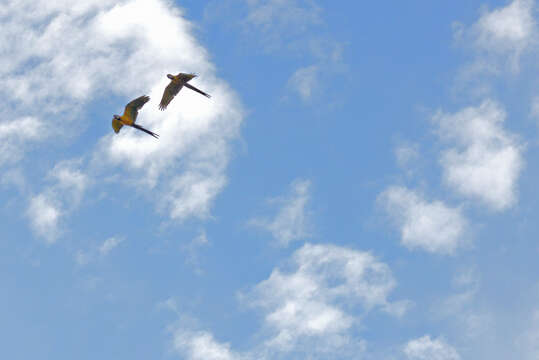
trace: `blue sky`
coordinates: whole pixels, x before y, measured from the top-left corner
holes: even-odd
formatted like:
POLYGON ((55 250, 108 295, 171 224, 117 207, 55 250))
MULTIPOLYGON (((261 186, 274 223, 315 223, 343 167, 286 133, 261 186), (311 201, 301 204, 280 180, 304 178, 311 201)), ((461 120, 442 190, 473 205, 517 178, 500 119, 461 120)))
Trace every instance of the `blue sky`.
POLYGON ((0 306, 2 353, 6 358, 243 360, 260 359, 539 359, 539 252, 537 214, 539 86, 535 80, 539 55, 538 5, 533 0, 382 3, 279 0, 171 1, 157 0, 95 0, 83 2, 9 0, 1 10, 0 205, 0 306), (130 100, 145 94, 152 98, 139 113, 138 123, 160 135, 159 141, 128 127, 114 135, 109 122, 130 100), (192 84, 213 95, 210 100, 184 88, 163 113, 157 107, 169 73, 197 72, 192 84))

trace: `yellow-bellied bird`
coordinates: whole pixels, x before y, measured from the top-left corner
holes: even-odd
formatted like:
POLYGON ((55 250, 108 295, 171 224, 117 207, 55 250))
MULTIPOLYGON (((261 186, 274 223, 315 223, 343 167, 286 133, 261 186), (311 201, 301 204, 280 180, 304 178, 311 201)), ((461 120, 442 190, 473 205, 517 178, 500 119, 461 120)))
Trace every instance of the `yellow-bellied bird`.
POLYGON ((133 100, 126 105, 124 112, 122 116, 114 115, 112 121, 112 126, 116 134, 119 132, 123 125, 130 126, 142 131, 156 138, 160 136, 140 126, 135 123, 138 113, 145 103, 149 101, 150 98, 147 96, 141 96, 133 100))
POLYGON ((180 73, 175 76, 167 73, 167 77, 172 80, 167 86, 164 91, 159 107, 160 110, 165 110, 168 105, 172 100, 179 92, 183 86, 184 86, 205 96, 209 98, 212 96, 187 83, 198 75, 193 74, 180 73))

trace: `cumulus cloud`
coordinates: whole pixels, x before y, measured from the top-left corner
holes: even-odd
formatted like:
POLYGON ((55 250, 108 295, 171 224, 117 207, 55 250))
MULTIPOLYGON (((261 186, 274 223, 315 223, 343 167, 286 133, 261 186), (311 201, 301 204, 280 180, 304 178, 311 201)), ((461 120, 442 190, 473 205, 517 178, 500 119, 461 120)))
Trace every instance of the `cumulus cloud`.
POLYGON ((27 213, 32 228, 38 236, 42 237, 50 244, 54 243, 61 234, 60 224, 62 217, 75 209, 79 204, 83 195, 91 181, 85 174, 80 171, 80 161, 61 161, 48 173, 48 179, 53 183, 48 186, 39 194, 31 197, 27 213))
POLYGON ((70 161, 63 161, 55 165, 49 175, 56 181, 56 187, 58 188, 58 192, 62 192, 63 196, 68 197, 71 203, 77 205, 80 201, 83 194, 91 183, 90 179, 86 174, 81 171, 80 166, 81 162, 74 160, 70 161))
POLYGON ((55 242, 59 235, 59 222, 62 214, 58 206, 45 194, 40 194, 31 198, 29 206, 27 210, 27 215, 30 221, 32 229, 34 230, 37 235, 43 237, 47 243, 51 244, 55 242))
POLYGON ((271 199, 270 202, 282 205, 273 219, 257 218, 249 220, 249 224, 269 231, 281 246, 287 246, 290 242, 304 238, 309 236, 309 226, 308 204, 310 197, 310 193, 311 181, 298 179, 291 183, 291 190, 288 196, 271 199))
POLYGON ((460 360, 461 358, 457 351, 453 347, 448 344, 441 338, 431 339, 430 335, 425 335, 425 336, 409 341, 404 348, 404 352, 408 359, 413 360, 460 360))
MULTIPOLYGON (((164 0, 127 0, 123 1, 95 0, 68 6, 63 2, 9 0, 2 8, 0 16, 2 51, 10 55, 1 58, 0 71, 3 81, 0 93, 3 104, 12 111, 7 115, 21 114, 43 128, 43 133, 61 136, 72 135, 84 130, 81 122, 90 102, 114 99, 116 105, 110 106, 108 125, 113 113, 121 113, 126 102, 146 93, 153 99, 138 114, 140 123, 161 135, 159 141, 125 127, 119 135, 108 134, 101 139, 95 150, 88 171, 112 171, 114 175, 124 169, 123 181, 157 193, 157 208, 167 213, 172 218, 180 221, 192 216, 202 218, 208 217, 212 201, 226 184, 226 169, 230 156, 230 144, 238 135, 244 112, 235 94, 224 81, 219 79, 206 51, 194 38, 191 23, 184 18, 181 10, 164 0), (213 95, 211 101, 185 88, 164 113, 157 109, 157 104, 168 81, 166 74, 181 71, 199 73, 196 84, 213 95)), ((12 125, 0 125, 0 135, 11 131, 12 125)))
POLYGON ((462 195, 479 201, 493 210, 498 211, 509 208, 517 202, 517 184, 518 178, 524 166, 523 151, 525 146, 512 134, 503 128, 506 114, 502 107, 492 100, 487 100, 476 107, 467 107, 456 113, 452 114, 438 112, 433 119, 437 127, 437 133, 442 140, 453 144, 450 148, 442 152, 440 161, 443 168, 444 180, 449 186, 462 195))
POLYGON ((394 186, 389 188, 379 196, 379 200, 386 209, 388 213, 399 227, 401 232, 401 243, 409 249, 419 248, 429 252, 443 254, 453 254, 457 249, 465 244, 467 221, 459 208, 452 208, 439 201, 428 202, 418 193, 403 187, 394 186))
MULTIPOLYGON (((8 120, 0 119, 0 166, 6 164, 13 164, 22 158, 28 142, 42 140, 46 138, 46 133, 44 130, 45 127, 42 121, 34 117, 28 116, 12 120, 8 120)), ((2 118, 7 116, 3 115, 2 118)))
POLYGON ((253 306, 263 310, 265 323, 270 333, 266 346, 279 351, 330 351, 343 350, 352 344, 359 347, 360 343, 349 338, 349 331, 359 323, 358 312, 352 312, 351 309, 367 311, 377 309, 394 313, 394 306, 403 308, 401 303, 391 303, 388 299, 390 293, 395 286, 395 281, 388 266, 369 253, 349 249, 331 245, 318 245, 306 244, 292 255, 292 271, 284 271, 280 269, 274 269, 269 277, 254 287, 244 298, 253 306))
POLYGON ((472 43, 484 58, 484 64, 480 67, 487 68, 495 66, 492 61, 496 61, 495 57, 501 57, 508 60, 511 67, 514 71, 518 71, 520 55, 536 41, 537 35, 536 23, 533 15, 534 7, 534 0, 513 0, 512 2, 503 7, 484 12, 477 22, 468 28, 461 26, 457 26, 458 30, 456 34, 459 38, 471 39, 470 43, 472 43))
POLYGON ((478 36, 477 41, 478 45, 488 50, 501 51, 511 51, 520 52, 531 42, 535 29, 535 21, 533 17, 534 0, 514 0, 506 6, 483 14, 474 26, 478 36))
MULTIPOLYGON (((203 359, 265 359, 296 358, 323 359, 336 356, 354 359, 366 351, 366 342, 356 336, 361 321, 372 311, 377 310, 398 316, 402 315, 408 305, 408 301, 392 302, 387 299, 396 284, 389 267, 369 253, 332 245, 318 245, 306 244, 292 255, 289 270, 274 269, 268 279, 262 281, 251 289, 241 293, 239 297, 243 303, 262 310, 264 317, 264 331, 257 336, 262 341, 241 352, 234 351, 228 343, 219 342, 209 331, 192 330, 183 326, 173 326, 173 347, 179 355, 188 360, 203 359)), ((170 299, 158 305, 177 312, 175 302, 170 299)))
POLYGON ((238 360, 243 358, 240 355, 232 351, 229 344, 225 343, 220 343, 216 341, 211 333, 203 331, 193 331, 182 329, 178 329, 174 332, 173 339, 173 347, 176 352, 181 355, 183 359, 188 360, 238 360))

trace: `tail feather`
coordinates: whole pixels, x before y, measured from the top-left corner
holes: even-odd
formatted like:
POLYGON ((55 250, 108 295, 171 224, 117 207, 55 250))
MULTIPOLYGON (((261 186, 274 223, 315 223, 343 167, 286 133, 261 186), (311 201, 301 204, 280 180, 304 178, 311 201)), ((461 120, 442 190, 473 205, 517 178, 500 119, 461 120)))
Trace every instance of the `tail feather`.
POLYGON ((192 85, 187 83, 186 83, 183 85, 190 89, 195 91, 209 98, 211 98, 212 97, 208 94, 198 89, 192 85))
POLYGON ((156 138, 159 138, 159 135, 136 124, 133 124, 132 126, 137 129, 142 131, 156 138))

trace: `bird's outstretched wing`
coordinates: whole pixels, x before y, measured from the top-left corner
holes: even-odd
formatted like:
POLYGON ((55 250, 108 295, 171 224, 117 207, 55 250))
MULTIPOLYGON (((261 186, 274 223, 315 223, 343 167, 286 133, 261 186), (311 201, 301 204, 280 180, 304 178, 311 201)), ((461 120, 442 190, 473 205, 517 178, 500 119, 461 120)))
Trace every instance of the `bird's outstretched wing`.
POLYGON ((186 82, 185 86, 190 89, 195 91, 209 98, 211 97, 210 95, 200 90, 192 85, 191 85, 187 83, 186 82))
POLYGON ((112 128, 113 128, 115 133, 119 133, 119 132, 123 125, 118 119, 114 118, 112 120, 112 128))
POLYGON ((137 98, 128 103, 125 107, 125 109, 124 113, 122 117, 123 118, 128 122, 132 122, 132 124, 134 124, 136 120, 138 113, 138 111, 142 108, 144 104, 150 100, 150 98, 149 97, 144 95, 137 98))
POLYGON ((183 85, 184 84, 172 81, 167 86, 164 91, 159 107, 160 110, 165 110, 168 105, 181 89, 183 85))
POLYGON ((133 124, 132 126, 137 129, 142 131, 156 138, 159 138, 159 135, 149 130, 148 130, 137 124, 133 124))

